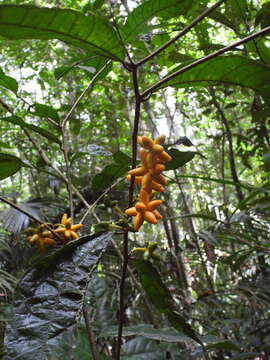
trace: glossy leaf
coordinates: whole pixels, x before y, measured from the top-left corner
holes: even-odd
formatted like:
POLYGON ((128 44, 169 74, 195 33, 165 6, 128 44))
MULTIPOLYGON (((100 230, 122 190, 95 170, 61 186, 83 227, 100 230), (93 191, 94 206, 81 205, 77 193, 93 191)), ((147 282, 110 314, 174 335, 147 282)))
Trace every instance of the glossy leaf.
POLYGON ((23 164, 21 160, 17 157, 13 155, 2 153, 0 153, 0 180, 2 180, 14 174, 18 171, 20 170, 21 166, 23 166, 23 164))
POLYGON ((23 276, 16 290, 15 297, 13 318, 7 328, 5 341, 6 347, 6 360, 40 360, 51 359, 65 332, 73 330, 76 323, 76 317, 80 309, 83 298, 83 293, 89 279, 89 273, 99 260, 111 237, 111 233, 101 233, 90 236, 86 236, 69 243, 51 255, 42 259, 31 269, 23 276))
POLYGON ((194 158, 196 152, 189 151, 187 152, 180 151, 176 149, 171 149, 167 151, 171 156, 174 159, 171 161, 166 163, 165 168, 166 166, 166 170, 174 170, 183 166, 194 158))
POLYGON ((148 22, 155 17, 159 17, 163 19, 168 19, 182 15, 186 14, 191 10, 199 9, 200 3, 188 0, 147 0, 137 7, 128 15, 127 20, 122 30, 124 34, 125 39, 127 40, 139 34, 149 31, 148 22))
POLYGON ((61 140, 57 136, 46 130, 38 126, 25 122, 24 120, 17 116, 12 116, 8 117, 0 118, 0 120, 8 122, 19 126, 23 129, 26 128, 35 132, 45 137, 49 140, 59 144, 60 146, 61 144, 61 140))
POLYGON ((124 352, 123 360, 162 360, 166 358, 166 350, 161 348, 158 344, 154 341, 149 340, 143 337, 135 337, 124 344, 122 348, 124 352))
POLYGON ((150 261, 140 260, 135 260, 134 263, 139 276, 139 279, 147 295, 152 303, 160 313, 166 314, 171 325, 177 330, 183 333, 194 340, 200 344, 202 344, 200 340, 193 329, 186 321, 184 317, 179 313, 175 311, 173 299, 171 293, 163 282, 160 274, 150 261))
POLYGON ((18 85, 17 81, 13 78, 9 76, 5 75, 5 74, 1 68, 0 69, 0 86, 2 86, 7 89, 13 91, 11 92, 17 93, 18 89, 18 85))
POLYGON ((2 5, 0 8, 0 35, 5 38, 13 40, 18 39, 40 39, 44 40, 53 39, 57 39, 90 52, 104 56, 108 58, 120 61, 124 59, 124 51, 115 31, 106 19, 92 13, 86 16, 79 12, 70 9, 46 8, 24 5, 17 6, 15 5, 2 5))
MULTIPOLYGON (((238 85, 243 87, 247 87, 264 94, 270 94, 270 85, 268 79, 270 76, 270 68, 256 61, 243 56, 232 55, 230 56, 220 56, 201 64, 177 76, 162 86, 162 87, 171 86, 178 88, 183 88, 188 87, 214 85, 224 83, 222 84, 238 85)), ((177 69, 176 67, 171 73, 175 72, 177 69)))

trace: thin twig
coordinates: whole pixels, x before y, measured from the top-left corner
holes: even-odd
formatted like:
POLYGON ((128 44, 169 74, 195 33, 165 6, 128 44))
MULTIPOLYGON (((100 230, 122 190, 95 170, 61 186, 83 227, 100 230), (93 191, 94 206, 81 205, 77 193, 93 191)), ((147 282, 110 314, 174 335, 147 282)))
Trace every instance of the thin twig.
POLYGON ((86 326, 87 334, 90 347, 92 355, 93 360, 98 360, 99 358, 95 340, 95 336, 91 325, 91 319, 89 311, 85 304, 83 304, 82 310, 86 326))
POLYGON ((0 197, 0 201, 4 202, 18 211, 22 213, 41 225, 45 225, 43 226, 52 233, 60 240, 62 241, 62 240, 58 233, 55 232, 51 227, 34 216, 32 214, 21 208, 16 204, 9 200, 1 196, 0 197))
POLYGON ((166 76, 162 79, 144 91, 141 95, 144 100, 148 99, 151 94, 156 90, 158 89, 164 84, 170 80, 183 73, 195 67, 200 64, 201 64, 222 54, 234 48, 258 37, 264 35, 269 32, 270 32, 270 26, 267 27, 236 42, 221 49, 215 52, 205 56, 201 58, 171 74, 166 76))
POLYGON ((139 66, 145 63, 157 55, 180 38, 184 36, 187 33, 196 25, 201 21, 224 2, 227 0, 221 0, 212 6, 212 7, 208 8, 204 11, 188 25, 174 37, 167 42, 161 46, 156 50, 141 60, 136 63, 136 66, 139 66))
POLYGON ((62 123, 62 126, 65 126, 67 122, 71 116, 75 109, 78 105, 87 92, 91 90, 95 82, 98 77, 105 69, 110 62, 111 61, 109 61, 105 63, 105 64, 94 76, 91 80, 86 88, 82 93, 77 99, 68 113, 62 123))
POLYGON ((89 206, 87 210, 83 216, 80 221, 80 223, 84 223, 83 222, 89 214, 90 213, 92 212, 101 199, 115 187, 121 182, 125 179, 124 178, 120 178, 122 179, 119 179, 102 193, 95 201, 94 203, 89 206))

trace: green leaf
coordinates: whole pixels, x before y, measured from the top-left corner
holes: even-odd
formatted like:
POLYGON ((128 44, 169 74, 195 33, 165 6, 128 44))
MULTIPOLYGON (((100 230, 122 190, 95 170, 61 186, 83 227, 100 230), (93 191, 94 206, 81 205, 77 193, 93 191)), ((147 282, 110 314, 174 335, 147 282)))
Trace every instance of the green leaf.
POLYGON ((0 86, 2 86, 9 90, 10 90, 16 94, 18 90, 18 85, 17 81, 13 78, 5 75, 2 69, 0 67, 0 86))
POLYGON ((202 343, 190 325, 188 324, 183 316, 174 310, 174 304, 172 296, 170 292, 166 286, 163 282, 160 274, 150 261, 140 260, 133 260, 138 273, 141 284, 152 303, 156 307, 159 312, 167 315, 169 321, 174 328, 179 331, 183 333, 197 342, 202 345, 202 343))
POLYGON ((60 119, 58 113, 53 107, 46 105, 38 103, 35 103, 33 106, 34 110, 33 114, 42 118, 50 118, 58 122, 60 119))
POLYGON ((266 2, 268 3, 263 4, 262 8, 261 8, 256 17, 255 23, 256 25, 261 24, 262 29, 263 28, 266 27, 270 25, 270 2, 266 2))
MULTIPOLYGON (((172 86, 178 88, 182 88, 198 86, 204 86, 220 84, 226 84, 237 85, 250 88, 260 93, 266 94, 270 94, 270 85, 268 80, 270 76, 270 67, 262 64, 256 61, 243 56, 232 55, 228 56, 220 56, 201 64, 177 76, 161 86, 161 88, 168 86, 172 86)), ((176 68, 169 73, 171 74, 180 68, 176 68)))
POLYGON ((130 169, 131 159, 131 158, 124 153, 120 151, 114 153, 113 156, 115 163, 108 165, 103 169, 101 173, 95 175, 92 181, 92 186, 94 191, 101 191, 107 188, 113 184, 117 179, 127 174, 128 170, 130 169))
MULTIPOLYGON (((123 327, 123 336, 127 337, 128 336, 143 336, 149 339, 159 341, 178 343, 190 341, 189 337, 183 334, 181 334, 173 328, 167 328, 155 329, 152 325, 146 324, 138 324, 140 325, 129 326, 123 327)), ((108 327, 102 332, 101 337, 117 337, 118 331, 118 327, 112 326, 113 327, 108 327)))
POLYGON ((15 156, 13 155, 2 153, 0 153, 0 180, 2 180, 12 175, 20 170, 21 166, 23 166, 23 164, 21 160, 15 156))
POLYGON ((122 30, 125 40, 127 40, 139 34, 149 31, 148 23, 155 17, 159 17, 163 19, 168 19, 182 15, 186 15, 190 11, 200 7, 200 3, 188 0, 147 0, 137 7, 128 15, 127 20, 122 30))
POLYGON ((112 234, 110 233, 100 233, 83 237, 69 243, 51 255, 41 259, 34 267, 23 276, 15 292, 15 300, 13 310, 13 318, 6 330, 5 346, 6 356, 6 360, 42 360, 52 358, 54 351, 56 351, 63 337, 67 331, 72 331, 76 325, 76 317, 83 301, 83 295, 89 279, 89 271, 93 270, 107 246, 112 234))
POLYGON ((40 134, 41 135, 49 140, 59 144, 60 146, 61 144, 61 140, 56 136, 50 132, 42 128, 35 125, 30 124, 25 122, 24 120, 19 117, 15 116, 12 116, 8 117, 0 118, 0 120, 2 120, 19 126, 23 129, 26 128, 40 134))
POLYGON ((270 170, 270 153, 266 153, 265 152, 263 161, 264 163, 264 167, 267 172, 269 172, 270 170))
POLYGON ((128 341, 124 344, 122 348, 124 352, 123 360, 164 360, 166 357, 166 350, 161 348, 161 346, 155 342, 147 339, 143 337, 135 337, 135 338, 128 341))
POLYGON ((219 349, 230 350, 241 351, 241 349, 235 344, 230 341, 223 341, 221 342, 220 342, 208 345, 206 348, 207 349, 219 349))
POLYGON ((112 59, 120 61, 124 59, 124 51, 122 46, 114 29, 106 19, 92 13, 86 16, 79 12, 70 9, 46 8, 24 5, 17 6, 15 5, 2 5, 0 8, 0 35, 5 38, 13 40, 18 39, 40 39, 44 40, 53 39, 57 39, 66 42, 66 43, 106 57, 112 59))
POLYGON ((187 163, 193 159, 196 153, 191 151, 187 152, 180 151, 174 148, 167 151, 171 156, 172 156, 173 160, 165 164, 166 170, 174 170, 185 165, 187 163))

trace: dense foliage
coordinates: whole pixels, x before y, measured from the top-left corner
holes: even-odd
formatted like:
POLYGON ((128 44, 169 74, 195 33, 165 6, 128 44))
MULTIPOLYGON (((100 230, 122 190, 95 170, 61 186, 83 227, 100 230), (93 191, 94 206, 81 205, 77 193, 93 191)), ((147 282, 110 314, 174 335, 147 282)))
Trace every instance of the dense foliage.
POLYGON ((270 355, 269 287, 270 149, 269 125, 270 111, 270 2, 266 0, 82 0, 41 0, 31 1, 12 0, 0 2, 0 46, 1 50, 0 95, 0 346, 3 359, 100 359, 132 360, 149 359, 268 359, 270 355), (143 176, 148 173, 148 198, 144 193, 145 180, 138 176, 125 180, 128 171, 140 166, 139 144, 148 149, 139 136, 155 139, 165 134, 165 143, 155 148, 157 161, 148 166, 142 158, 143 176), (133 223, 127 214, 151 219, 150 223, 133 223), (172 161, 162 161, 161 151, 171 156, 172 161), (150 199, 154 186, 159 196, 150 199), (144 208, 144 213, 137 204, 138 198, 144 208))

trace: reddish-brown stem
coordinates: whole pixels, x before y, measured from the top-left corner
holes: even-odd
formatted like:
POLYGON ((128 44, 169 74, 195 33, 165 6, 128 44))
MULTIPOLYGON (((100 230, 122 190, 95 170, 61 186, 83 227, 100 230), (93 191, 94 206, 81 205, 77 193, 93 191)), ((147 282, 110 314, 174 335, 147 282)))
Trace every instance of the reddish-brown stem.
MULTIPOLYGON (((120 297, 119 302, 118 325, 118 336, 116 352, 116 360, 120 360, 121 354, 122 334, 124 321, 125 297, 125 281, 127 273, 128 263, 128 232, 125 232, 123 238, 123 259, 122 272, 120 284, 120 297)), ((132 136, 132 168, 136 167, 137 142, 137 138, 140 118, 141 98, 138 85, 137 69, 138 68, 134 67, 132 72, 133 76, 133 82, 135 98, 135 111, 134 124, 132 136)), ((129 190, 129 207, 131 206, 133 198, 134 184, 134 176, 131 179, 129 190)))

